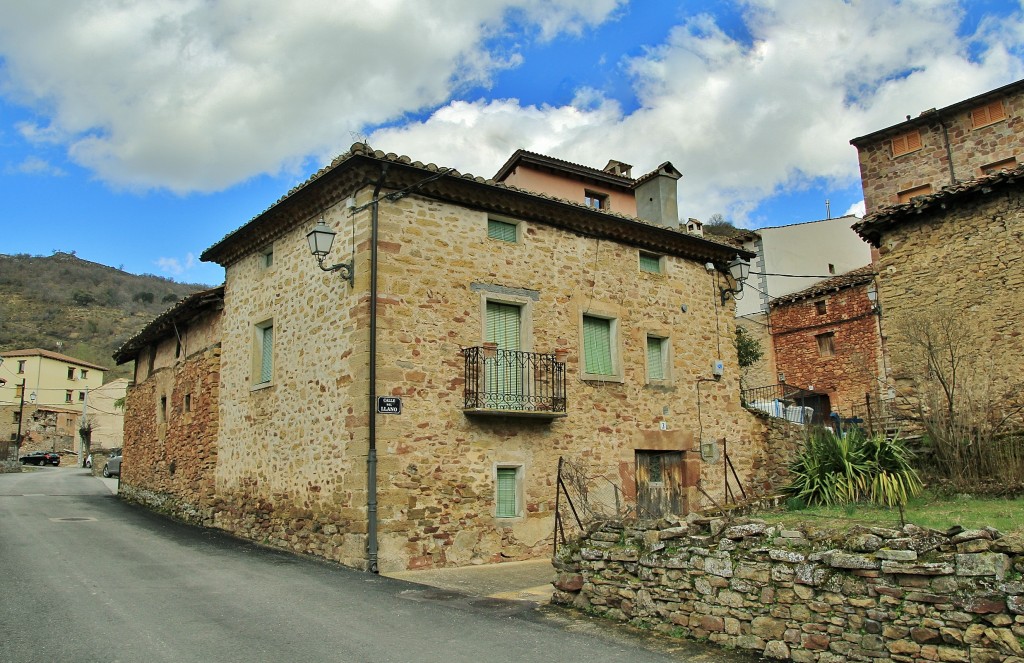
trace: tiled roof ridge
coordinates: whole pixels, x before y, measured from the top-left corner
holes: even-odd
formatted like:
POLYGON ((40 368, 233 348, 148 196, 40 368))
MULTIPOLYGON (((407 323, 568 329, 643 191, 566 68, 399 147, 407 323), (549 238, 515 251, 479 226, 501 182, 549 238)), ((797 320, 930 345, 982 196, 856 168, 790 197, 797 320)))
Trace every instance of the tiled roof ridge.
MULTIPOLYGON (((432 162, 425 164, 420 161, 413 161, 410 156, 372 149, 367 143, 357 142, 352 145, 349 150, 333 159, 330 164, 319 169, 303 182, 297 185, 241 226, 230 232, 212 246, 217 246, 228 238, 278 205, 284 202, 354 156, 365 156, 422 169, 432 173, 444 171, 445 175, 459 178, 540 198, 574 206, 598 214, 602 214, 655 228, 679 232, 684 235, 694 236, 684 230, 670 228, 636 217, 605 209, 596 209, 581 202, 558 197, 525 189, 492 179, 461 172, 453 168, 440 167, 432 162)), ((736 249, 735 244, 709 239, 705 236, 698 238, 720 246, 736 249)))
POLYGON ((938 202, 973 191, 982 190, 991 185, 1011 182, 1024 175, 1024 164, 1012 169, 1006 169, 944 186, 934 193, 915 197, 904 203, 884 205, 868 214, 859 222, 852 226, 855 231, 866 239, 871 227, 894 221, 897 217, 921 212, 938 202))
MULTIPOLYGON (((596 175, 614 178, 622 180, 623 185, 631 186, 636 181, 632 178, 621 175, 612 172, 544 154, 520 148, 513 155, 508 161, 512 161, 515 157, 529 156, 538 160, 554 162, 561 165, 593 172, 596 175)), ((507 161, 498 172, 500 173, 508 163, 507 161)))
POLYGON ((105 371, 111 370, 109 368, 57 352, 40 348, 28 348, 30 349, 13 350, 0 352, 0 357, 21 357, 42 356, 47 358, 74 364, 85 367, 105 371))
POLYGON ((125 363, 121 360, 140 340, 152 334, 154 330, 175 318, 175 315, 197 305, 200 301, 209 297, 223 297, 224 284, 193 293, 184 297, 157 316, 134 335, 121 344, 112 356, 118 364, 125 363))
POLYGON ((869 282, 877 275, 877 269, 873 263, 846 272, 814 284, 800 291, 781 296, 770 302, 771 306, 790 303, 809 298, 832 291, 836 291, 869 282))

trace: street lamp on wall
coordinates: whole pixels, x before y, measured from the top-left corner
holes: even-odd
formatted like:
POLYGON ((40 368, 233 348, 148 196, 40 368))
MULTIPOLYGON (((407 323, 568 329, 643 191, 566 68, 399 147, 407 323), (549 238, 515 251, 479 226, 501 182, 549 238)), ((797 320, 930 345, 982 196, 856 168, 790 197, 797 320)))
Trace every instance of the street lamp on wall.
POLYGON ((341 271, 342 277, 348 280, 351 287, 354 283, 354 259, 348 262, 343 262, 328 266, 324 266, 324 261, 332 246, 336 233, 324 223, 322 215, 315 227, 306 235, 312 255, 317 259, 319 267, 324 271, 341 271))
POLYGON ((735 300, 737 294, 742 292, 744 282, 748 278, 750 269, 750 264, 738 255, 727 265, 728 271, 728 276, 732 283, 731 287, 720 287, 722 305, 724 306, 730 294, 735 300))

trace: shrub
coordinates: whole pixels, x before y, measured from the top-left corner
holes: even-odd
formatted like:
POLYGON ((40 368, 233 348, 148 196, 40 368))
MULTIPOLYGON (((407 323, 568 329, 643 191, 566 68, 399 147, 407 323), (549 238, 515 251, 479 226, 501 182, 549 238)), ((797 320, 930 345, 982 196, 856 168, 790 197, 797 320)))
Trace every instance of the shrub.
POLYGON ((841 436, 827 429, 819 429, 810 435, 803 450, 791 466, 792 481, 783 491, 809 505, 839 505, 865 501, 892 507, 905 504, 908 498, 920 493, 922 485, 917 473, 910 465, 911 453, 899 438, 889 440, 884 435, 867 436, 857 429, 841 436))

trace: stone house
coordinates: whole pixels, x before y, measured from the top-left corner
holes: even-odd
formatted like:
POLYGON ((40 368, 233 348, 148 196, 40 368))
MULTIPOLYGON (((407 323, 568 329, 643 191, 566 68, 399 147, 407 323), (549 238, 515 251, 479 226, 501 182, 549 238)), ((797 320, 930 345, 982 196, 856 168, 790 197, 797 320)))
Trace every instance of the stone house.
POLYGON ((862 417, 869 402, 879 403, 878 376, 882 374, 882 347, 874 267, 869 265, 823 281, 803 290, 776 299, 770 303, 770 335, 780 381, 803 390, 801 401, 815 410, 815 418, 825 420, 833 410, 846 417, 856 413, 862 417))
POLYGON ((1024 79, 943 108, 923 111, 916 117, 851 140, 851 144, 857 148, 867 213, 872 213, 881 207, 909 202, 913 198, 938 192, 944 186, 951 186, 1002 170, 1013 170, 1019 166, 1024 148, 1024 79))
POLYGON ((11 458, 23 456, 31 451, 51 451, 57 453, 75 452, 78 436, 78 422, 82 413, 76 410, 49 405, 34 405, 27 403, 24 408, 12 405, 0 406, 0 421, 4 422, 0 428, 0 434, 4 434, 4 439, 13 440, 17 433, 19 418, 22 431, 22 444, 18 448, 12 443, 8 453, 11 458))
POLYGON ((215 476, 219 419, 220 345, 224 287, 220 287, 191 294, 162 314, 120 347, 113 358, 120 365, 134 360, 134 379, 126 397, 122 471, 120 492, 128 498, 154 506, 160 510, 197 524, 211 524, 210 512, 215 501, 215 476))
POLYGON ((1024 148, 1024 80, 1016 82, 850 141, 858 150, 868 215, 853 228, 879 251, 878 274, 879 302, 884 313, 888 382, 904 415, 914 416, 918 402, 918 386, 932 372, 909 339, 926 327, 946 325, 960 336, 961 353, 970 361, 974 389, 987 393, 993 402, 1019 403, 1023 343, 1013 312, 1021 310, 1024 279, 1024 225, 1021 208, 1021 152, 1024 148))
POLYGON ((878 276, 878 299, 884 313, 887 382, 896 395, 894 404, 903 416, 915 416, 921 381, 932 373, 926 360, 910 339, 926 328, 949 328, 958 347, 956 353, 963 361, 961 377, 969 375, 972 389, 994 402, 1003 402, 1009 410, 1021 405, 1024 339, 1014 312, 1024 309, 1024 166, 945 187, 932 194, 874 211, 856 226, 859 233, 879 249, 878 276))
MULTIPOLYGON (((786 460, 768 443, 766 421, 740 407, 732 307, 722 303, 726 264, 743 250, 680 231, 676 218, 660 225, 609 209, 463 174, 358 145, 202 254, 227 269, 218 330, 203 347, 220 338, 218 417, 204 421, 202 450, 215 449, 216 460, 201 475, 213 479, 210 500, 169 484, 148 469, 161 461, 133 444, 153 446, 152 424, 127 425, 122 490, 145 504, 185 502, 198 519, 241 536, 376 571, 530 558, 551 552, 559 457, 581 459, 597 474, 609 474, 632 504, 683 510, 701 506, 697 485, 721 502, 724 467, 713 453, 704 463, 698 449, 728 442, 731 461, 744 485, 765 487, 786 460), (314 259, 309 245, 326 225, 338 233, 330 256, 314 259)), ((136 384, 129 394, 129 416, 159 417, 167 393, 167 439, 181 414, 176 376, 168 371, 161 388, 159 362, 174 345, 166 320, 123 348, 117 361, 137 360, 136 384), (152 376, 137 365, 152 360, 152 376)), ((646 178, 675 180, 668 164, 646 178)), ((659 195, 674 195, 674 187, 658 185, 659 195)))

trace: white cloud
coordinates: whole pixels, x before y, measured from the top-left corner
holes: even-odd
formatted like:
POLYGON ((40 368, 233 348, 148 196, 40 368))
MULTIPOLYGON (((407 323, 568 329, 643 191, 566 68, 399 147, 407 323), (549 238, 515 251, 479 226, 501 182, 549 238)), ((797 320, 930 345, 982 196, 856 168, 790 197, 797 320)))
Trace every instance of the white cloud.
POLYGON ((24 159, 19 163, 8 166, 4 171, 10 174, 37 175, 46 175, 59 177, 67 175, 64 170, 39 157, 31 156, 24 159))
POLYGON ((34 108, 47 119, 21 129, 26 136, 64 135, 72 159, 110 183, 133 188, 165 187, 177 191, 215 191, 258 174, 294 168, 308 155, 336 151, 350 132, 447 102, 459 87, 486 81, 495 70, 518 62, 515 52, 503 59, 484 51, 485 39, 499 33, 510 10, 545 39, 605 20, 622 0, 452 0, 441 4, 411 0, 311 0, 300 3, 260 0, 236 3, 195 0, 129 0, 111 3, 40 0, 6 4, 0 34, 5 96, 34 108))
POLYGON ((184 261, 174 257, 160 257, 154 263, 162 272, 177 276, 193 269, 196 265, 196 260, 194 254, 188 252, 185 257, 184 261))
POLYGON ((843 214, 843 216, 852 215, 859 217, 863 217, 866 212, 866 206, 863 199, 849 206, 847 210, 843 214))
POLYGON ((73 159, 109 183, 134 188, 162 187, 181 192, 219 190, 261 173, 300 172, 309 154, 327 162, 369 126, 395 123, 369 136, 373 146, 490 177, 517 147, 600 167, 611 157, 635 164, 636 175, 670 159, 681 171, 681 214, 703 218, 719 211, 743 224, 762 199, 809 186, 815 178, 825 178, 834 188, 857 185, 857 156, 848 139, 896 123, 929 107, 940 107, 1023 77, 1024 17, 981 20, 974 36, 957 36, 963 11, 947 0, 737 0, 750 41, 739 40, 707 13, 672 26, 665 41, 620 64, 632 83, 641 107, 631 113, 593 89, 581 89, 567 106, 524 105, 515 99, 456 100, 460 91, 522 61, 515 50, 495 54, 485 49, 491 38, 505 34, 510 16, 541 39, 555 39, 614 18, 623 0, 457 0, 434 4, 412 0, 311 0, 301 3, 256 0, 240 4, 202 0, 142 0, 68 5, 57 0, 39 0, 7 6, 0 30, 4 96, 35 108, 41 120, 18 128, 31 142, 66 144, 73 159), (424 122, 403 122, 404 115, 435 108, 424 122))
POLYGON ((595 101, 593 91, 586 91, 586 102, 569 107, 522 107, 514 100, 451 103, 420 124, 377 132, 370 141, 392 151, 420 155, 489 177, 517 146, 601 168, 610 157, 636 164, 635 174, 670 159, 685 175, 680 184, 682 215, 705 218, 718 211, 742 223, 761 200, 783 191, 798 191, 822 177, 838 188, 859 183, 856 152, 848 140, 898 122, 925 109, 947 105, 1024 76, 1019 53, 1024 42, 1023 18, 983 22, 977 34, 965 41, 956 35, 961 15, 955 4, 927 0, 843 2, 839 0, 750 0, 743 4, 745 23, 753 39, 748 45, 730 37, 706 14, 673 28, 666 42, 627 62, 642 107, 626 116, 612 103, 595 101), (967 56, 971 41, 981 46, 977 62, 967 56))

